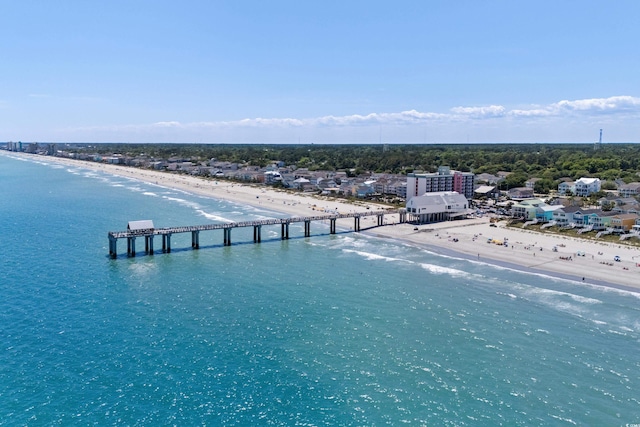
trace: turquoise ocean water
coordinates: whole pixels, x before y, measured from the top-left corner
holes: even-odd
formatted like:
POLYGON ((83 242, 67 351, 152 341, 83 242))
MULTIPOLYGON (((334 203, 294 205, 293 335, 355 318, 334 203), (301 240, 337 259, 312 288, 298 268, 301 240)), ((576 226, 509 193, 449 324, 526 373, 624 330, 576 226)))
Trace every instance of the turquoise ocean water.
POLYGON ((0 425, 302 425, 311 426, 376 425, 485 426, 575 425, 614 426, 640 422, 640 295, 494 267, 473 261, 442 256, 394 242, 352 233, 328 235, 328 225, 312 224, 312 238, 303 238, 302 224, 291 228, 291 240, 279 241, 279 228, 263 228, 263 244, 250 244, 252 230, 233 230, 231 247, 222 247, 222 232, 200 233, 201 250, 190 250, 190 235, 172 237, 173 253, 126 258, 126 242, 119 241, 120 258, 109 260, 107 232, 125 229, 128 220, 152 219, 158 227, 274 217, 283 215, 86 170, 49 164, 45 158, 26 161, 0 154, 0 425))

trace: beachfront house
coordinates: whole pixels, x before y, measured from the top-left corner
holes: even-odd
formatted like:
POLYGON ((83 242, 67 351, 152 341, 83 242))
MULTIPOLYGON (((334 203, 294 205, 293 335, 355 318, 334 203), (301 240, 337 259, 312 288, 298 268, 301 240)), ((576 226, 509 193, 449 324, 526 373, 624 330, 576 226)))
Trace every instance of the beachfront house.
POLYGON ((576 207, 569 206, 571 207, 563 207, 553 212, 552 220, 555 221, 558 226, 563 227, 569 226, 573 222, 572 220, 573 216, 573 212, 567 211, 571 209, 576 210, 580 208, 576 207))
POLYGON ((612 219, 616 214, 612 212, 604 212, 602 211, 597 215, 589 218, 589 226, 594 230, 605 230, 610 227, 612 227, 612 219))
MULTIPOLYGON (((547 204, 547 203, 540 199, 526 199, 514 204, 512 207, 512 216, 515 218, 519 218, 525 220, 532 220, 536 218, 538 213, 542 213, 541 207, 546 206, 551 206, 547 204)), ((557 206, 557 208, 561 208, 561 206, 557 206)))
POLYGON ((561 205, 550 205, 546 204, 536 208, 535 214, 535 218, 540 222, 550 222, 553 218, 553 213, 563 208, 561 205))
POLYGON ((615 229, 616 232, 626 232, 631 230, 635 224, 639 216, 635 214, 619 214, 611 217, 611 227, 615 229))
POLYGON ((464 195, 456 192, 445 192, 435 192, 429 193, 419 196, 414 196, 409 199, 406 204, 407 213, 411 222, 415 222, 420 224, 437 222, 459 218, 464 218, 469 212, 468 202, 464 195))
POLYGON ((305 186, 311 185, 310 184, 310 180, 301 176, 293 181, 293 187, 300 190, 303 190, 305 186))
POLYGON ((553 218, 554 212, 564 209, 562 205, 550 205, 540 199, 527 199, 519 202, 512 206, 512 216, 515 218, 519 218, 527 221, 532 220, 536 220, 544 223, 549 222, 555 218, 553 218))
POLYGON ((583 211, 582 216, 582 224, 583 226, 587 226, 592 225, 596 223, 596 219, 600 217, 603 212, 604 211, 602 211, 598 209, 593 209, 589 210, 583 211))
POLYGON ((556 221, 558 226, 577 227, 582 227, 593 223, 592 218, 598 217, 602 210, 598 209, 584 209, 578 206, 566 206, 568 207, 563 207, 553 212, 552 220, 556 221))
POLYGON ((264 174, 264 183, 268 185, 272 185, 278 182, 282 182, 282 176, 279 171, 273 170, 269 170, 271 171, 266 171, 264 174))
POLYGON ((371 195, 375 193, 374 182, 370 181, 365 181, 367 182, 362 183, 357 187, 356 192, 356 197, 360 198, 364 198, 371 195))

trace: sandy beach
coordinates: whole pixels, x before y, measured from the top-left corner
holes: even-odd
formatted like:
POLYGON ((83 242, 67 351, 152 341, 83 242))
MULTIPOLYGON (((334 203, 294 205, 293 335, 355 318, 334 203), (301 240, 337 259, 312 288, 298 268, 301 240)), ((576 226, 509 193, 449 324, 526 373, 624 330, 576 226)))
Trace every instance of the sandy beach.
MULTIPOLYGON (((361 223, 362 232, 374 236, 408 243, 408 251, 412 247, 426 248, 435 252, 537 273, 566 278, 575 281, 640 292, 640 249, 628 246, 549 234, 508 227, 502 222, 491 228, 488 217, 422 225, 398 224, 398 215, 386 215, 384 227, 374 227, 376 219, 372 217, 361 223), (614 262, 614 256, 619 256, 622 261, 614 262)), ((293 216, 307 216, 338 211, 342 213, 386 209, 386 206, 362 202, 352 203, 338 199, 330 199, 304 194, 296 194, 258 185, 247 185, 217 180, 121 166, 50 157, 42 157, 37 160, 100 171, 206 196, 264 208, 293 216)), ((33 155, 10 153, 34 159, 33 155)))

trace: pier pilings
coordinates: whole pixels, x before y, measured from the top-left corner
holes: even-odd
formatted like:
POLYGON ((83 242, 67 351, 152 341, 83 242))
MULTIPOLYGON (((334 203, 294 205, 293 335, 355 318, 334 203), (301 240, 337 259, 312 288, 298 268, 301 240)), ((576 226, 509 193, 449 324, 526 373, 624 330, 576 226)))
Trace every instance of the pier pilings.
POLYGON ((109 235, 109 254, 112 259, 115 259, 117 256, 117 238, 113 237, 110 233, 109 235))
POLYGON ((281 225, 281 240, 288 240, 289 238, 289 222, 283 222, 281 225))
POLYGON ((162 235, 162 249, 163 253, 170 253, 171 251, 171 235, 172 234, 168 233, 162 235))
POLYGON ((153 255, 154 254, 153 239, 154 236, 152 235, 148 235, 146 236, 145 237, 145 250, 149 255, 153 255))
POLYGON ((288 240, 290 223, 304 222, 304 237, 311 237, 311 221, 322 221, 329 220, 329 234, 336 234, 337 224, 337 219, 348 218, 354 218, 353 231, 357 232, 361 231, 361 217, 377 217, 377 226, 384 226, 384 214, 399 214, 399 223, 406 222, 406 211, 403 209, 367 212, 356 212, 344 214, 334 213, 326 215, 303 217, 278 218, 254 221, 237 222, 165 228, 150 228, 139 230, 131 230, 108 233, 109 243, 109 256, 113 259, 117 259, 117 239, 122 238, 127 238, 127 255, 134 258, 136 254, 135 241, 137 237, 145 237, 145 252, 150 255, 154 254, 153 238, 157 235, 162 236, 162 253, 171 253, 171 236, 175 233, 191 232, 191 246, 194 250, 200 248, 199 236, 201 231, 222 229, 224 234, 223 239, 223 246, 231 246, 231 230, 234 228, 253 227, 253 243, 261 243, 261 229, 263 225, 281 225, 281 240, 288 240))
POLYGON ((135 257, 135 241, 136 237, 132 236, 131 237, 127 237, 127 252, 128 256, 133 257, 135 257))

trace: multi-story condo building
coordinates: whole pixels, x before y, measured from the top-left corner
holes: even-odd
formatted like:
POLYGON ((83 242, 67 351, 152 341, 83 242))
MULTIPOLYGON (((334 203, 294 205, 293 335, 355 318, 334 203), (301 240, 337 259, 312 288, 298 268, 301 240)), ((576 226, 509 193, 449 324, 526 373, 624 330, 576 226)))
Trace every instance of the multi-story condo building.
POLYGON ((469 172, 452 171, 449 167, 444 166, 440 166, 437 173, 411 173, 407 174, 407 200, 414 196, 421 196, 427 193, 440 192, 446 191, 449 192, 454 191, 463 195, 469 200, 473 198, 474 184, 474 174, 469 172))

